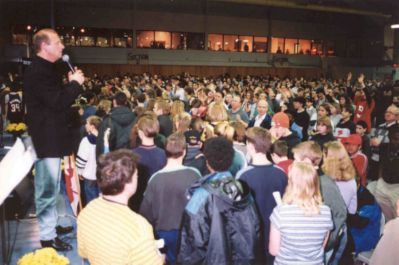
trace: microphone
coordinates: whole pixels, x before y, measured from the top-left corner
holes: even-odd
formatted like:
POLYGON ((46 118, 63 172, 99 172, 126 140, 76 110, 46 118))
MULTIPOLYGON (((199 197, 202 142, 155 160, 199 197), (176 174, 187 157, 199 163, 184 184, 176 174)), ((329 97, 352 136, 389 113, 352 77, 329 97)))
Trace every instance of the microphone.
POLYGON ((67 64, 73 74, 75 71, 75 70, 71 63, 70 64, 70 59, 69 55, 65 54, 62 56, 62 62, 63 60, 66 64, 67 62, 67 64))

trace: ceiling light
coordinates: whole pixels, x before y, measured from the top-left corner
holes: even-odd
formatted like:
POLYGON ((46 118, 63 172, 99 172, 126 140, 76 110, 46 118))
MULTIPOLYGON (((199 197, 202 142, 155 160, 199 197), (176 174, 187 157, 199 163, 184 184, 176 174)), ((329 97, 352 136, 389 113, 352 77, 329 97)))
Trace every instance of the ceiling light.
POLYGON ((399 24, 392 24, 391 27, 391 29, 399 29, 399 24))

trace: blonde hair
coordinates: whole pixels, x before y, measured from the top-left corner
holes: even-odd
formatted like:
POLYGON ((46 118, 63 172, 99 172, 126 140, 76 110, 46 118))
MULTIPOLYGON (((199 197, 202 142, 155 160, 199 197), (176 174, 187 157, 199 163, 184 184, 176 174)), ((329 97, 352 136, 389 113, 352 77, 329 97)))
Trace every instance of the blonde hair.
POLYGON ((89 116, 86 121, 87 121, 88 124, 92 125, 97 129, 98 129, 102 121, 102 120, 99 116, 93 115, 91 116, 89 116))
POLYGON ((171 107, 168 101, 161 99, 159 99, 155 101, 154 108, 156 105, 158 109, 162 110, 162 114, 165 115, 169 115, 171 107))
POLYGON ((290 167, 288 178, 288 184, 282 200, 286 204, 294 204, 305 211, 305 215, 316 215, 320 213, 320 207, 322 204, 322 199, 320 191, 319 180, 316 169, 310 164, 306 162, 301 162, 295 161, 290 167))
POLYGON ((351 180, 356 177, 356 172, 352 162, 345 148, 341 142, 337 141, 332 141, 334 142, 329 142, 324 145, 325 150, 324 157, 324 161, 322 167, 323 172, 334 180, 337 181, 347 181, 351 180))
POLYGON ((174 117, 179 114, 183 112, 184 112, 184 104, 183 102, 179 100, 176 100, 172 102, 170 113, 171 117, 174 117))
POLYGON ((307 141, 299 144, 294 147, 292 151, 294 155, 295 159, 299 159, 299 161, 304 161, 308 160, 313 166, 318 167, 321 161, 323 155, 322 152, 321 148, 319 144, 313 141, 307 141))
POLYGON ((235 129, 227 122, 220 122, 214 127, 214 131, 215 135, 224 137, 230 141, 233 142, 234 132, 235 134, 235 129))
POLYGON ((209 106, 207 113, 207 120, 212 123, 213 122, 219 122, 228 121, 229 117, 226 109, 224 105, 219 103, 214 103, 209 106))
POLYGON ((321 117, 317 119, 317 125, 325 125, 327 128, 328 133, 331 133, 332 131, 332 123, 329 117, 325 116, 326 117, 321 117))
POLYGON ((186 131, 190 128, 191 119, 191 115, 186 112, 183 112, 173 117, 173 120, 174 130, 177 131, 184 133, 186 131))
POLYGON ((112 101, 106 99, 102 99, 98 104, 97 109, 102 110, 106 113, 109 113, 112 107, 112 101))

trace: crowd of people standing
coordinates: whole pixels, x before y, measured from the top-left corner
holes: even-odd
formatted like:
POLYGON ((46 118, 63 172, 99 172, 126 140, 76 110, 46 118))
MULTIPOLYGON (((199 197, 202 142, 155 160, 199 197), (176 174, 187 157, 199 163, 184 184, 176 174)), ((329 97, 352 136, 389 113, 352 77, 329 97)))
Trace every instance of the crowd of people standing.
MULTIPOLYGON (((355 80, 350 72, 344 79, 334 80, 319 78, 311 79, 268 76, 235 76, 199 77, 185 73, 168 77, 152 74, 84 77, 79 69, 62 79, 54 70, 55 63, 61 56, 63 47, 55 31, 40 31, 36 38, 37 56, 25 74, 21 99, 26 102, 27 116, 23 107, 20 111, 22 122, 26 121, 40 160, 35 164, 36 207, 39 219, 42 245, 66 251, 71 247, 57 238, 54 199, 59 188, 60 171, 54 169, 48 178, 47 168, 59 168, 60 156, 75 153, 77 172, 83 181, 82 196, 85 206, 78 216, 78 253, 92 264, 195 264, 331 264, 337 264, 345 258, 345 254, 374 248, 378 241, 381 210, 388 221, 397 217, 396 204, 399 198, 399 87, 392 83, 366 79, 362 73, 355 80), (361 247, 359 237, 365 233, 376 236, 369 246, 361 247), (165 246, 159 246, 155 238, 164 240, 165 246), (371 213, 367 216, 362 214, 366 209, 371 213)), ((11 121, 11 93, 7 100, 5 116, 11 121)), ((11 87, 22 90, 22 84, 18 85, 14 76, 11 87)), ((7 85, 5 81, 1 88, 7 94, 7 85)))

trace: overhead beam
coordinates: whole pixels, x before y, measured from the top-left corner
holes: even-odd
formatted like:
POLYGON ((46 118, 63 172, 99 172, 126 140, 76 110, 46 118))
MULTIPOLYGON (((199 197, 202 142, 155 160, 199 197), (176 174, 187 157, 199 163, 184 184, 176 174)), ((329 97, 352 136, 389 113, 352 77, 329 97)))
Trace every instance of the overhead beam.
POLYGON ((323 6, 321 5, 297 3, 293 1, 285 0, 207 0, 210 2, 220 2, 242 4, 259 5, 285 8, 298 9, 317 11, 338 13, 349 14, 378 17, 387 19, 392 17, 392 15, 383 13, 349 8, 330 6, 323 6))

